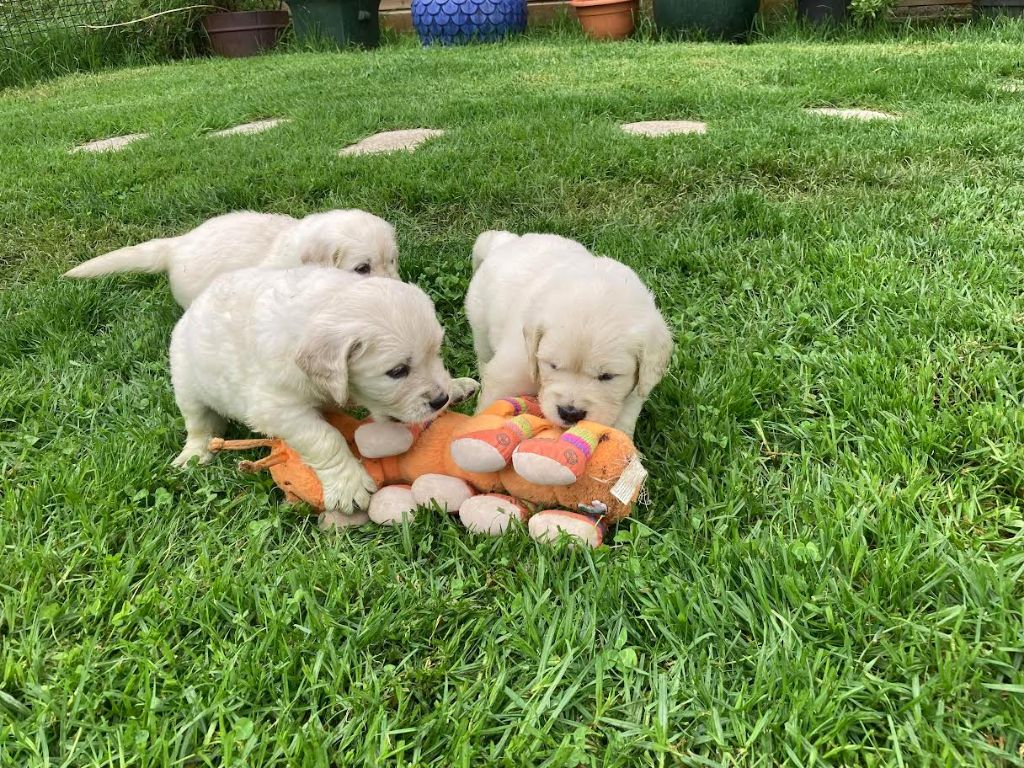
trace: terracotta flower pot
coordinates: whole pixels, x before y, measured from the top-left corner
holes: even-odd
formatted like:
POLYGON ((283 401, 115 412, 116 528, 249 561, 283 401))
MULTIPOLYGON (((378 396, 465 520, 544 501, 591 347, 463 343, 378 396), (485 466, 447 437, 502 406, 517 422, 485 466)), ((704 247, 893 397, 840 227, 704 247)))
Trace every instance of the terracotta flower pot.
POLYGON ((629 37, 635 29, 635 18, 638 8, 638 0, 570 0, 570 5, 575 9, 582 28, 589 38, 603 40, 621 40, 629 37))
POLYGON ((203 18, 202 23, 210 41, 211 47, 216 54, 227 57, 243 57, 256 55, 275 46, 289 22, 290 18, 288 11, 257 11, 255 12, 226 12, 210 14, 203 18))

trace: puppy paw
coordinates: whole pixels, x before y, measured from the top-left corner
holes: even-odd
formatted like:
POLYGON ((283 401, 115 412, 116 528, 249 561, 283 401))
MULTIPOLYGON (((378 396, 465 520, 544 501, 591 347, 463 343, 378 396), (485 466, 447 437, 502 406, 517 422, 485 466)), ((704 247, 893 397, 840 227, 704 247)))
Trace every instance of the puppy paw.
POLYGON ((455 379, 452 382, 450 394, 450 405, 457 405, 473 397, 479 389, 479 383, 474 379, 467 377, 455 379))
POLYGON ((208 441, 204 440, 201 443, 189 441, 180 453, 172 462, 172 466, 179 468, 185 468, 193 458, 196 458, 198 464, 205 464, 210 462, 213 457, 207 446, 208 441))
POLYGON ((359 512, 349 515, 335 511, 327 512, 325 511, 318 516, 318 526, 320 530, 325 532, 332 531, 337 531, 344 528, 360 526, 369 522, 369 516, 364 512, 359 512))
POLYGON ((376 491, 376 484, 358 462, 353 461, 344 466, 330 471, 319 471, 318 475, 322 483, 324 506, 327 511, 339 511, 346 514, 368 509, 371 495, 376 491))

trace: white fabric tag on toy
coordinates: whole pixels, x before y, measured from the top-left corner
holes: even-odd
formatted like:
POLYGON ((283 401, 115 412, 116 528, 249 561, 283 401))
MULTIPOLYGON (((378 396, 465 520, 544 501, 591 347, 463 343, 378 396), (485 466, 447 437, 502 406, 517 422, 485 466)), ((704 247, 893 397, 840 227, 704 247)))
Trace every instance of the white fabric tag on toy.
POLYGON ((648 476, 648 472, 642 465, 639 456, 635 456, 630 459, 617 482, 612 487, 610 492, 613 497, 622 503, 629 504, 643 487, 648 476))

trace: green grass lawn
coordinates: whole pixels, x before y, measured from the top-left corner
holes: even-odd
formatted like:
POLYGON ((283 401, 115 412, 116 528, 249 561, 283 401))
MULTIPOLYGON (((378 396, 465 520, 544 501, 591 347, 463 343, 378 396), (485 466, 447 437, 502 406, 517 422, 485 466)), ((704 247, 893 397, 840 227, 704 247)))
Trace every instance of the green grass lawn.
POLYGON ((1024 27, 994 33, 880 43, 763 42, 755 45, 601 44, 542 37, 506 45, 423 51, 408 41, 373 53, 279 55, 250 61, 208 61, 78 76, 0 94, 0 267, 0 766, 259 766, 1024 765, 1024 626, 1024 358, 1024 94, 1000 86, 1024 79, 1024 27), (166 347, 178 310, 160 276, 71 283, 57 279, 68 266, 133 241, 182 231, 228 209, 251 208, 299 214, 336 206, 369 208, 397 223, 405 276, 430 292, 449 331, 447 357, 458 376, 475 373, 462 303, 474 235, 486 228, 561 232, 633 266, 652 286, 678 340, 671 372, 648 405, 636 437, 651 474, 649 503, 599 552, 537 546, 524 533, 475 539, 450 520, 424 514, 408 527, 323 535, 304 513, 277 502, 269 478, 239 475, 231 455, 181 474, 168 466, 184 435, 169 383, 166 347), (414 154, 338 159, 335 150, 378 130, 423 126, 449 131, 414 154), (620 134, 616 123, 657 118, 705 119, 709 134, 652 140, 620 134), (804 114, 804 106, 864 106, 902 114, 897 123, 849 123, 804 114), (154 135, 118 154, 68 155, 82 141, 134 131, 154 135), (261 136, 210 139, 203 133, 261 117, 290 117, 293 122, 261 136))

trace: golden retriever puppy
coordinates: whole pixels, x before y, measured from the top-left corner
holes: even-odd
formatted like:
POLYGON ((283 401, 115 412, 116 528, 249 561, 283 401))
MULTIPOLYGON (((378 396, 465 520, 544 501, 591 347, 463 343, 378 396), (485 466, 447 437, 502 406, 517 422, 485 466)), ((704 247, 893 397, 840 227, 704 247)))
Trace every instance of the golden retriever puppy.
POLYGON ((171 376, 177 403, 184 418, 187 436, 175 465, 185 465, 191 458, 210 459, 209 440, 221 434, 226 419, 244 423, 254 430, 286 441, 320 477, 327 510, 351 514, 366 507, 375 485, 348 448, 342 436, 321 416, 324 409, 338 409, 350 404, 366 408, 374 419, 412 424, 425 421, 454 401, 464 400, 477 389, 473 379, 452 380, 440 357, 443 332, 430 299, 416 286, 385 278, 366 278, 331 268, 306 267, 289 270, 247 269, 222 275, 190 305, 175 327, 170 346, 171 376))
POLYGON ((643 404, 667 370, 673 350, 673 340, 649 290, 631 269, 611 259, 596 257, 579 243, 559 236, 491 231, 478 236, 473 253, 474 274, 466 298, 466 308, 474 339, 482 386, 480 402, 483 407, 500 398, 522 394, 537 394, 545 416, 565 428, 585 419, 606 424, 632 435, 643 404))
POLYGON ((398 251, 393 227, 381 218, 361 210, 334 210, 297 220, 289 216, 250 212, 234 212, 213 218, 181 236, 154 240, 113 251, 85 262, 65 273, 65 277, 88 278, 123 272, 167 272, 175 300, 185 309, 217 277, 227 272, 252 267, 285 269, 306 265, 328 266, 366 276, 398 278, 398 251))

